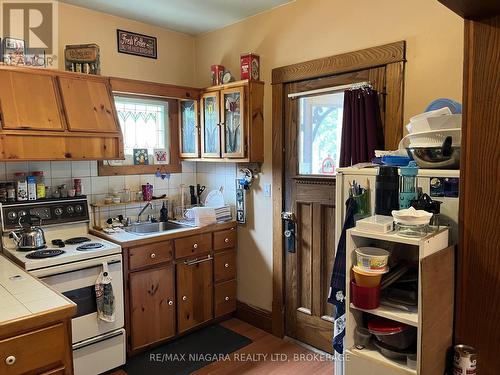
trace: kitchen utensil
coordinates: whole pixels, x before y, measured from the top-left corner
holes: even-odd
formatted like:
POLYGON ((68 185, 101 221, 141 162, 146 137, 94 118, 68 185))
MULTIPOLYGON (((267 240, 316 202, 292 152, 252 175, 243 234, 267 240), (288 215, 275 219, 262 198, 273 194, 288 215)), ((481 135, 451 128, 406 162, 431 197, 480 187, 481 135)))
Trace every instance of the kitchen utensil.
POLYGON ((354 331, 354 344, 356 348, 361 350, 362 349, 368 345, 370 341, 372 335, 370 333, 367 328, 356 326, 355 330, 354 331))
POLYGON ((460 146, 452 146, 449 152, 445 154, 442 147, 411 147, 407 148, 409 156, 415 160, 419 167, 427 169, 459 169, 460 165, 460 153, 461 149, 460 146))
POLYGON ((222 193, 221 189, 217 189, 219 190, 213 190, 208 193, 205 199, 205 207, 209 207, 218 208, 222 207, 225 205, 223 193, 222 193))
POLYGON ((381 288, 382 290, 386 288, 397 281, 409 270, 409 265, 407 264, 398 264, 397 266, 392 269, 389 273, 384 276, 381 282, 381 288))
POLYGON ((384 270, 377 272, 369 272, 361 269, 356 266, 353 266, 353 270, 355 279, 357 285, 365 287, 374 287, 380 284, 381 278, 384 273, 388 272, 388 267, 384 270))
POLYGON ((360 247, 355 250, 357 258, 357 267, 362 270, 367 271, 384 271, 387 267, 388 258, 390 254, 389 252, 383 249, 374 247, 360 247))
POLYGON ((411 207, 407 209, 397 210, 393 210, 392 215, 396 224, 413 225, 428 225, 433 214, 423 210, 417 210, 411 207))
POLYGON ((396 349, 389 346, 380 341, 374 340, 374 344, 381 354, 386 357, 390 359, 402 361, 406 361, 408 355, 416 355, 416 350, 412 348, 413 349, 396 349))
POLYGON ((383 318, 378 317, 368 321, 368 326, 369 332, 375 336, 377 340, 395 349, 405 349, 411 346, 414 342, 416 338, 416 328, 410 326, 406 324, 383 318))
POLYGON ((29 214, 20 217, 18 223, 21 228, 20 230, 11 232, 10 235, 14 240, 17 246, 17 250, 22 251, 28 251, 41 249, 45 247, 46 242, 43 230, 40 227, 42 220, 39 216, 33 215, 29 214), (38 225, 34 225, 37 221, 38 225))
POLYGON ((354 306, 364 309, 375 309, 379 307, 380 303, 380 284, 373 287, 365 287, 358 285, 353 281, 351 281, 351 301, 354 306))
POLYGON ((190 185, 189 187, 190 195, 190 199, 191 205, 195 205, 198 204, 197 199, 196 193, 195 190, 196 187, 194 185, 190 185))
POLYGON ((450 113, 454 114, 458 114, 462 113, 462 106, 460 103, 448 98, 438 98, 430 103, 426 108, 426 112, 431 111, 447 108, 449 109, 450 113))
POLYGON ((205 191, 206 187, 199 184, 197 184, 196 187, 197 202, 195 203, 201 205, 201 196, 204 191, 205 191))
POLYGON ((405 237, 412 238, 419 238, 424 237, 431 232, 431 227, 427 224, 421 224, 413 225, 397 223, 395 225, 395 229, 398 235, 405 237))
POLYGON ((400 171, 399 196, 399 209, 405 209, 411 207, 411 201, 418 198, 418 188, 417 179, 418 169, 417 165, 415 161, 410 161, 406 167, 400 167, 400 171))
POLYGON ((392 210, 396 210, 399 209, 399 176, 397 167, 381 166, 380 165, 378 174, 376 177, 376 188, 375 193, 376 197, 375 204, 375 214, 389 216, 392 210))
POLYGON ((452 137, 452 146, 459 147, 461 143, 461 137, 462 133, 461 128, 453 128, 451 129, 442 129, 413 133, 407 135, 401 139, 398 149, 402 150, 410 148, 418 148, 437 147, 441 147, 443 143, 447 137, 452 137))

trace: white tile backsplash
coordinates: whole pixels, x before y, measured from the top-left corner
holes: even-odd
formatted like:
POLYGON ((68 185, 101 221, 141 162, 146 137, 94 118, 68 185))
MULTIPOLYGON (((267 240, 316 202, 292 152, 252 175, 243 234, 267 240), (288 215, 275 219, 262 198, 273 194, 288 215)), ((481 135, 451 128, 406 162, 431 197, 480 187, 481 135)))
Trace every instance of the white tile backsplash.
POLYGON ((92 162, 86 161, 76 161, 71 163, 72 173, 72 177, 77 178, 86 177, 90 177, 91 175, 91 170, 90 163, 92 162))
POLYGON ((71 176, 72 171, 71 166, 71 162, 61 161, 52 161, 51 164, 51 174, 52 178, 70 178, 71 176))

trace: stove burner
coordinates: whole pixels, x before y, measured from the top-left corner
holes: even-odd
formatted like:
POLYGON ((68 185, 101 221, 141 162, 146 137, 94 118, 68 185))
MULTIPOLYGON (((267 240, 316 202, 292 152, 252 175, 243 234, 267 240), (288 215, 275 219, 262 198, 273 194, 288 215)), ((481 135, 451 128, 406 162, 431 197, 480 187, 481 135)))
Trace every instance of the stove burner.
POLYGON ((64 250, 54 249, 44 249, 46 250, 41 250, 35 251, 26 255, 26 258, 33 259, 41 259, 45 258, 54 257, 62 254, 66 252, 64 250))
POLYGON ((91 250, 100 248, 104 246, 103 244, 99 243, 89 243, 77 247, 76 250, 81 251, 91 250))
POLYGON ((52 244, 60 248, 63 247, 65 247, 65 244, 63 240, 59 239, 55 239, 51 241, 52 244))
POLYGON ((65 241, 63 241, 67 244, 77 244, 91 241, 91 239, 86 237, 72 237, 74 238, 70 238, 65 241))

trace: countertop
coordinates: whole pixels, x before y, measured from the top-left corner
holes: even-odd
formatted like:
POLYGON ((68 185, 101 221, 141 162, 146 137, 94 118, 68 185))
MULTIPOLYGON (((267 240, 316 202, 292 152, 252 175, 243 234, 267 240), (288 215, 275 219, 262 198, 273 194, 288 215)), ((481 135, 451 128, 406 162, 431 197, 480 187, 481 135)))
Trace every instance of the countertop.
MULTIPOLYGON (((51 315, 55 321, 71 317, 76 313, 76 304, 51 288, 16 265, 2 255, 0 255, 0 337, 9 332, 9 326, 18 327, 22 322, 22 327, 26 328, 30 326, 35 326, 40 323, 51 322, 51 315)), ((16 333, 15 330, 11 333, 16 333)))
POLYGON ((221 223, 200 227, 191 227, 175 229, 162 232, 158 232, 139 235, 120 230, 116 233, 109 234, 99 230, 92 229, 88 232, 92 234, 118 244, 124 247, 136 246, 175 238, 179 238, 204 233, 227 229, 238 226, 236 221, 230 221, 228 222, 221 223))

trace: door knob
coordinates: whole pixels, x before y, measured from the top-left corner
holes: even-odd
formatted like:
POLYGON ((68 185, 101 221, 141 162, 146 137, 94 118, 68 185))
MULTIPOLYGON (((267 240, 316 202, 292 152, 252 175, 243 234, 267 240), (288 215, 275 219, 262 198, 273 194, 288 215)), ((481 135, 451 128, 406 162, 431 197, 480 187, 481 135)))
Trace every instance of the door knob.
POLYGON ((198 244, 196 242, 193 246, 194 249, 198 248, 198 244))
POLYGON ((187 300, 187 296, 182 296, 182 300, 185 301, 187 300))
POLYGON ((12 355, 9 356, 5 359, 5 363, 10 366, 11 365, 13 365, 16 361, 16 357, 12 355))
POLYGON ((227 243, 229 243, 229 238, 225 238, 224 242, 227 243))
POLYGON ((150 256, 151 259, 155 259, 156 258, 156 254, 155 253, 151 253, 150 256))
POLYGON ((230 299, 227 295, 225 298, 225 301, 229 301, 230 299))
POLYGON ((168 303, 169 306, 172 306, 173 305, 173 301, 171 300, 169 300, 168 303))
POLYGON ((229 263, 225 263, 224 266, 226 268, 230 267, 229 266, 229 263))

